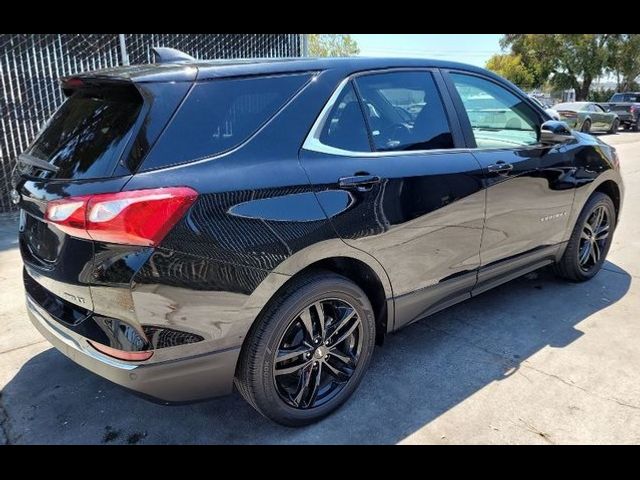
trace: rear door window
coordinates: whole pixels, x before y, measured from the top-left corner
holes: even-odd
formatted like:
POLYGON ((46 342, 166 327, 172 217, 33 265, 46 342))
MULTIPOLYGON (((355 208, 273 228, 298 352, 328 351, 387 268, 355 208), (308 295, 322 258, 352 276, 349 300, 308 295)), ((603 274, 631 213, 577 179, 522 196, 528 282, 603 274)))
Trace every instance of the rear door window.
POLYGON ((217 155, 236 147, 245 141, 273 116, 291 98, 311 79, 311 73, 287 75, 224 79, 217 79, 196 84, 188 95, 185 101, 142 165, 142 170, 146 170, 200 159, 217 155))
POLYGON ((442 101, 431 73, 427 72, 392 72, 388 73, 362 75, 355 81, 363 101, 365 111, 376 151, 401 151, 443 149, 454 148, 453 139, 442 101))
POLYGON ((78 179, 97 178, 110 175, 128 140, 144 101, 134 87, 84 88, 76 92, 58 109, 34 142, 24 154, 47 162, 58 168, 57 172, 29 167, 24 173, 45 178, 68 179, 78 179))

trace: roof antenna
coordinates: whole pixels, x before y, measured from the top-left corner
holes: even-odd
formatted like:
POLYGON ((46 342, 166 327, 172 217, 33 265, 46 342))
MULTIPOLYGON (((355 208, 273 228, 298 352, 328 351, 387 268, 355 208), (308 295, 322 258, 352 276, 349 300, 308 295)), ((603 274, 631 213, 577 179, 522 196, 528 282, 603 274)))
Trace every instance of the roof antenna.
POLYGON ((179 50, 167 47, 151 47, 154 54, 154 63, 175 63, 182 62, 195 61, 195 58, 179 50))

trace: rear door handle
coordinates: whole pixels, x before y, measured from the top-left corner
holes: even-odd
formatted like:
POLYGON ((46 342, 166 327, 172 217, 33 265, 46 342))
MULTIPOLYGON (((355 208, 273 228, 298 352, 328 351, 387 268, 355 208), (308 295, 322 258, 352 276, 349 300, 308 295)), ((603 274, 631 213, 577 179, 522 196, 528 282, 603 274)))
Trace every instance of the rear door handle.
POLYGON ((510 172, 514 168, 512 164, 507 163, 500 161, 495 164, 490 165, 487 167, 489 172, 496 173, 500 173, 502 174, 510 172))
POLYGON ((338 182, 339 188, 344 189, 355 189, 359 191, 367 191, 371 189, 373 185, 377 184, 381 182, 381 178, 373 175, 364 174, 362 175, 358 175, 345 177, 341 177, 338 182))

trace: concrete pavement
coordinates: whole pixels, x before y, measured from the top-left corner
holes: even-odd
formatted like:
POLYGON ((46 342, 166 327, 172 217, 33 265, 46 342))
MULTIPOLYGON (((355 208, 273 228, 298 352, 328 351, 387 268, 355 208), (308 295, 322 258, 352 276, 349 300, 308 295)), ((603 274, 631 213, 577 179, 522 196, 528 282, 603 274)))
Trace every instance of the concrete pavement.
POLYGON ((82 369, 50 347, 29 323, 24 310, 19 257, 15 241, 15 219, 0 220, 0 443, 282 443, 303 444, 328 443, 532 443, 549 444, 580 443, 640 443, 640 320, 637 315, 640 304, 640 224, 635 221, 640 215, 640 134, 622 132, 601 137, 618 148, 626 186, 624 211, 604 270, 590 282, 577 285, 557 280, 545 269, 451 308, 388 337, 384 346, 377 349, 370 370, 356 394, 340 411, 319 424, 299 430, 276 426, 253 411, 238 394, 190 406, 166 407, 151 404, 82 369))

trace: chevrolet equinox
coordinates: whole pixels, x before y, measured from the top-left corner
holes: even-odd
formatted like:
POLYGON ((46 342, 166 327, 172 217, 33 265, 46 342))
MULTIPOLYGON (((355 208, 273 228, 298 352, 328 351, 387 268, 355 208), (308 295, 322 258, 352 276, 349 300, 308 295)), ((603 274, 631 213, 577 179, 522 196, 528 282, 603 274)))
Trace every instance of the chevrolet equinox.
POLYGON ((591 135, 569 130, 565 123, 551 120, 546 112, 513 84, 483 69, 457 63, 419 59, 343 58, 198 61, 172 49, 159 49, 157 63, 95 71, 60 79, 67 98, 18 161, 12 198, 20 209, 19 237, 29 319, 60 352, 87 369, 133 391, 165 403, 192 401, 230 393, 234 386, 258 412, 279 423, 296 427, 314 422, 336 410, 352 395, 366 372, 375 347, 390 332, 547 264, 560 276, 574 282, 589 280, 600 270, 609 249, 624 195, 616 150, 591 135))

